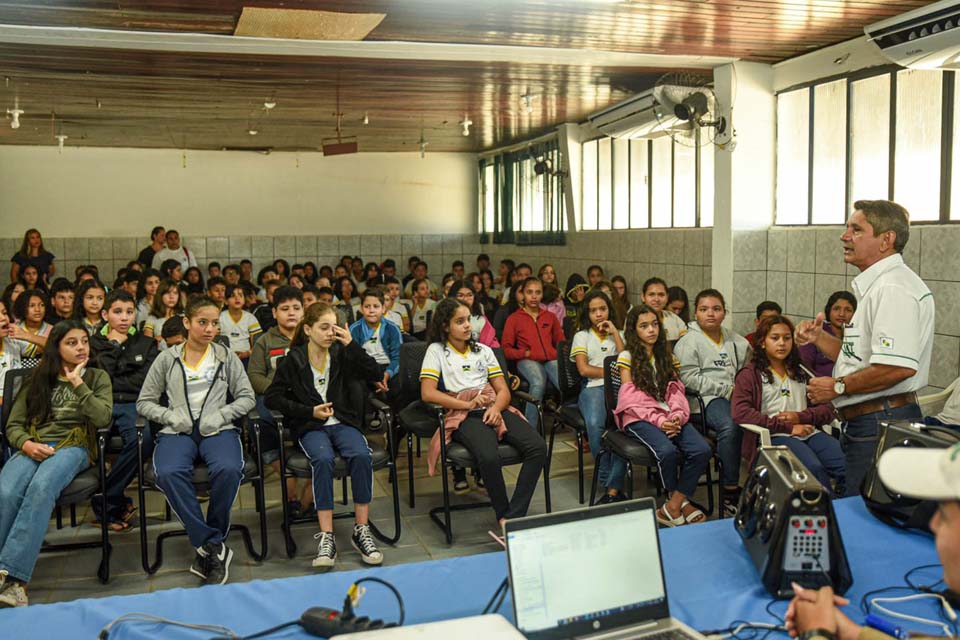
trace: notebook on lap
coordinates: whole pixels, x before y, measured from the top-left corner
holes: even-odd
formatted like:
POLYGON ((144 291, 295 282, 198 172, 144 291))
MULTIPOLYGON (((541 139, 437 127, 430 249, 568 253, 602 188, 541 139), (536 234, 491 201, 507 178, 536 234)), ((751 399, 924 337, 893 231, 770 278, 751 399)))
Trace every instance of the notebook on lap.
POLYGON ((506 542, 514 618, 517 628, 530 640, 549 640, 564 638, 674 640, 697 640, 705 637, 671 617, 665 585, 653 498, 636 500, 511 520, 506 523, 506 542))

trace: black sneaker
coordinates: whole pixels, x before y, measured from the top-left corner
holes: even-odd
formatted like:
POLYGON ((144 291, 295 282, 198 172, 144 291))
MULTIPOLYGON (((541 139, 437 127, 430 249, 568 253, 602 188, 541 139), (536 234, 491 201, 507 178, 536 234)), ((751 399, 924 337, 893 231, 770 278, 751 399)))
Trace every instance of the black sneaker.
POLYGON ((233 557, 233 552, 226 544, 221 542, 217 545, 206 543, 203 548, 207 555, 206 560, 208 562, 206 580, 207 584, 225 584, 229 576, 229 566, 233 557))
POLYGON ((190 573, 198 577, 202 580, 206 580, 209 570, 209 562, 207 557, 203 548, 198 548, 196 551, 196 556, 189 570, 190 573))
POLYGON ((623 494, 619 492, 615 494, 610 494, 608 493, 601 497, 595 504, 598 505, 615 503, 623 501, 627 499, 623 494))
POLYGON ((722 508, 723 517, 735 517, 737 514, 741 491, 739 488, 735 490, 724 489, 723 493, 722 508))
POLYGON ((363 562, 372 565, 380 565, 383 561, 383 555, 376 546, 369 524, 362 525, 358 524, 354 528, 351 538, 352 544, 356 550, 360 552, 363 562))
POLYGON ((329 569, 333 567, 335 563, 337 555, 335 537, 333 532, 321 532, 314 535, 314 538, 319 540, 317 555, 312 562, 312 567, 329 569))
POLYGON ((289 520, 296 520, 302 516, 301 509, 301 505, 299 500, 291 500, 287 502, 287 512, 289 520))
POLYGON ((467 479, 467 473, 465 468, 457 466, 453 466, 453 478, 454 482, 453 485, 454 493, 458 495, 463 495, 470 492, 470 488, 467 479))

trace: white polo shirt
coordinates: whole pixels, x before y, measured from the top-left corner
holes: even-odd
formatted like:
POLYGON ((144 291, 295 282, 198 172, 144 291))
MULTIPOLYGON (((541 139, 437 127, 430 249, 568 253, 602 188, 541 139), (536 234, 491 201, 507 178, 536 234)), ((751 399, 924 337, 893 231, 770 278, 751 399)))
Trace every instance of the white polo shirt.
POLYGON ((669 342, 677 340, 687 332, 688 328, 681 318, 667 309, 662 309, 662 320, 663 328, 666 333, 666 338, 669 342))
MULTIPOLYGON (((610 356, 618 354, 616 343, 612 335, 606 334, 602 340, 592 327, 587 330, 579 331, 574 335, 570 352, 570 361, 576 362, 576 356, 582 354, 586 355, 588 364, 595 367, 603 368, 605 359, 610 356)), ((601 378, 587 378, 586 388, 603 386, 605 379, 601 378)))
POLYGON ((850 406, 873 399, 922 390, 927 385, 933 344, 935 308, 933 295, 921 279, 905 264, 900 254, 894 254, 872 265, 853 280, 852 286, 858 299, 858 306, 850 324, 845 329, 840 353, 833 371, 834 377, 846 377, 874 363, 916 369, 916 374, 887 389, 871 393, 847 395, 836 398, 833 402, 836 407, 850 406))
POLYGON ((503 372, 495 354, 487 345, 476 344, 477 352, 468 348, 463 354, 449 344, 432 343, 428 348, 421 368, 420 379, 428 378, 441 382, 446 390, 455 393, 470 389, 479 389, 484 387, 490 379, 503 376, 503 372))

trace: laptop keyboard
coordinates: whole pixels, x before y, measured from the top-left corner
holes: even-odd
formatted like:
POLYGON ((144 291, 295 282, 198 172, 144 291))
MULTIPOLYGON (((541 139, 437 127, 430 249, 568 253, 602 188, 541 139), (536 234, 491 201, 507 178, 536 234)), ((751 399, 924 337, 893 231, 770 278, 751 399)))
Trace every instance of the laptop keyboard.
POLYGON ((680 629, 670 629, 661 632, 646 634, 642 634, 630 637, 637 639, 641 638, 644 640, 696 640, 694 637, 680 629))

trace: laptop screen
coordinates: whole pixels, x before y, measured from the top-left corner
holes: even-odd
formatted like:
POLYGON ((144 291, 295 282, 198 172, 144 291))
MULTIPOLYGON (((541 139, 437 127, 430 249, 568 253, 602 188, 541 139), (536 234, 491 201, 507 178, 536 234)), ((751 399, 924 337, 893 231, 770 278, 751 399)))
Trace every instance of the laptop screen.
MULTIPOLYGON (((641 621, 644 613, 661 613, 650 620, 668 616, 654 511, 650 508, 635 508, 597 516, 599 509, 593 507, 592 512, 580 517, 511 530, 508 523, 507 541, 516 623, 519 630, 526 634, 552 629, 573 631, 618 627, 613 622, 641 621)), ((535 520, 551 518, 543 515, 535 520)))

